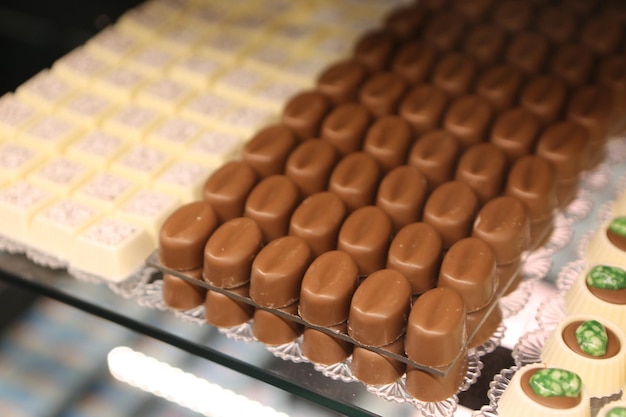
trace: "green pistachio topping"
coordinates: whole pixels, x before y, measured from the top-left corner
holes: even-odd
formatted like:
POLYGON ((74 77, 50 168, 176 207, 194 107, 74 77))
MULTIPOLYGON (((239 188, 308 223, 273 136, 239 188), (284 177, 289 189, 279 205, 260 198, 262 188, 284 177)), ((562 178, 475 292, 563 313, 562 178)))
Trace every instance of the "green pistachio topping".
POLYGON ((606 417, 626 417, 626 407, 619 406, 611 408, 606 414, 606 417))
POLYGON ((597 357, 605 355, 607 350, 608 338, 605 327, 599 322, 595 320, 590 320, 582 323, 575 329, 575 336, 578 344, 582 351, 592 356, 597 357))
POLYGON ((556 368, 547 368, 539 370, 532 375, 529 381, 529 385, 536 394, 542 397, 576 397, 580 395, 582 384, 581 378, 574 372, 556 368))
POLYGON ((586 279, 587 286, 588 285, 595 288, 603 289, 616 290, 626 289, 626 272, 623 268, 612 266, 602 265, 598 265, 591 268, 587 274, 586 279))
POLYGON ((626 236, 626 216, 618 216, 620 217, 616 217, 610 222, 609 226, 609 230, 612 232, 621 236, 626 236))

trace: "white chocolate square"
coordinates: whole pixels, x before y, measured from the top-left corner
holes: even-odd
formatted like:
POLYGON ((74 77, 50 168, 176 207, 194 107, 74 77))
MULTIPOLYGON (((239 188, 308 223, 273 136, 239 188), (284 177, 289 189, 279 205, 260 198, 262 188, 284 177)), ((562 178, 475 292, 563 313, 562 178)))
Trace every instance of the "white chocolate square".
POLYGON ((137 70, 125 66, 123 67, 115 67, 106 71, 93 81, 91 85, 95 92, 104 95, 117 102, 122 103, 126 103, 134 98, 135 93, 149 80, 146 76, 137 70))
POLYGON ((223 96, 218 95, 212 92, 201 92, 196 94, 183 104, 179 110, 179 114, 211 128, 227 111, 233 105, 233 100, 223 96))
POLYGON ((154 146, 173 156, 178 155, 184 150, 187 145, 197 138, 204 129, 203 125, 195 121, 179 116, 171 116, 160 121, 148 134, 146 139, 146 143, 154 146))
POLYGON ((113 25, 105 28, 87 41, 85 46, 90 53, 112 65, 118 64, 135 49, 141 44, 142 39, 113 25))
POLYGON ((204 38, 208 36, 208 29, 206 29, 201 25, 195 26, 190 23, 188 19, 169 26, 159 33, 157 42, 164 48, 181 53, 189 53, 192 49, 201 44, 204 38))
POLYGON ((44 111, 49 112, 55 108, 75 91, 71 84, 48 69, 44 69, 16 88, 16 94, 18 98, 44 111))
POLYGON ((225 62, 234 62, 240 59, 247 51, 253 42, 252 37, 240 32, 235 31, 231 29, 223 28, 222 30, 216 31, 206 38, 204 42, 197 48, 201 53, 205 53, 225 62))
POLYGON ((267 79, 254 94, 255 101, 259 103, 259 105, 278 113, 282 110, 286 102, 292 97, 302 90, 300 85, 290 80, 272 79, 267 79))
POLYGON ((41 209, 54 201, 55 196, 50 192, 41 187, 24 180, 9 184, 0 190, 0 234, 10 239, 23 244, 28 244, 28 238, 30 225, 34 214, 41 209))
POLYGON ((195 161, 195 162, 204 164, 210 167, 217 167, 234 158, 240 153, 243 145, 243 141, 242 137, 231 132, 226 132, 215 129, 206 129, 198 138, 188 145, 183 155, 186 159, 195 161))
POLYGON ((257 69, 245 67, 241 66, 230 70, 219 76, 213 83, 212 89, 215 93, 233 98, 233 99, 245 101, 251 95, 253 96, 256 89, 261 85, 266 75, 261 71, 257 69))
POLYGON ((183 204, 179 199, 173 195, 150 189, 144 189, 139 191, 128 199, 125 203, 120 206, 116 212, 119 217, 143 226, 148 232, 152 240, 154 249, 158 244, 158 238, 161 226, 170 214, 183 204))
POLYGON ((79 233, 102 216, 103 212, 95 207, 84 205, 70 198, 63 198, 38 211, 33 217, 29 233, 28 241, 30 246, 64 261, 68 260, 74 247, 74 241, 79 233))
POLYGON ((170 49, 164 48, 160 45, 155 43, 150 43, 139 48, 131 54, 125 61, 125 65, 139 72, 147 77, 156 78, 161 77, 165 74, 166 70, 180 55, 180 51, 174 51, 170 49))
POLYGON ((36 184, 60 196, 68 195, 77 187, 88 179, 94 172, 92 168, 85 164, 63 156, 52 158, 47 160, 28 174, 27 179, 36 184))
POLYGON ((222 71, 226 68, 226 62, 209 55, 196 52, 188 55, 183 55, 173 62, 167 70, 167 75, 173 79, 182 83, 185 83, 204 92, 211 86, 214 80, 218 75, 222 71))
POLYGON ((166 13, 161 9, 152 7, 146 2, 130 9, 120 16, 115 25, 120 30, 126 32, 135 37, 146 40, 149 40, 170 23, 175 17, 170 13, 166 13))
POLYGON ((125 178, 131 178, 138 183, 145 186, 171 163, 172 159, 167 153, 153 146, 145 144, 135 144, 123 152, 110 163, 109 172, 125 178))
POLYGON ((161 118, 161 113, 151 108, 142 105, 130 103, 130 104, 121 105, 117 108, 106 118, 102 121, 102 129, 119 136, 131 142, 139 142, 144 139, 148 131, 154 127, 161 118))
POLYGON ((22 178, 29 172, 44 162, 49 156, 38 149, 18 143, 2 143, 0 146, 0 179, 5 180, 17 180, 22 178))
POLYGON ((96 174, 79 187, 75 189, 71 195, 77 201, 90 206, 102 209, 106 211, 111 211, 115 209, 132 195, 137 190, 137 185, 133 180, 108 172, 102 172, 96 174))
POLYGON ((42 112, 34 106, 20 99, 11 93, 5 93, 0 99, 0 138, 11 140, 15 138, 17 132, 32 121, 42 112))
POLYGON ((87 128, 97 128, 105 118, 114 111, 116 104, 112 99, 101 94, 95 93, 87 89, 77 93, 69 98, 61 104, 57 111, 61 115, 87 128))
POLYGON ((52 72, 71 83, 81 86, 85 86, 107 69, 108 65, 106 61, 95 55, 83 46, 79 46, 57 60, 53 64, 51 68, 52 72))
POLYGON ((232 107, 230 111, 220 119, 220 126, 229 131, 244 137, 250 137, 259 130, 278 119, 278 115, 275 110, 258 106, 241 104, 232 107))
POLYGON ((135 102, 144 106, 153 108, 156 110, 165 114, 176 112, 182 105, 186 101, 194 94, 195 89, 188 84, 168 77, 163 77, 149 82, 140 88, 136 93, 135 102))
POLYGON ((123 140, 120 136, 111 133, 96 129, 88 132, 80 136, 66 148, 65 155, 100 170, 106 169, 110 163, 115 157, 123 152, 129 145, 128 141, 123 140))
POLYGON ((154 250, 154 246, 147 230, 140 226, 112 216, 106 216, 79 233, 74 242, 73 248, 70 253, 70 271, 77 271, 98 276, 114 282, 120 282, 140 269, 144 264, 146 258, 154 250))
POLYGON ((84 131, 84 127, 74 122, 70 119, 54 114, 46 114, 36 119, 21 132, 17 136, 17 140, 23 143, 52 154, 63 152, 66 147, 84 131))
POLYGON ((206 165, 189 161, 179 160, 171 165, 155 178, 152 187, 157 190, 173 195, 179 198, 183 204, 202 199, 202 190, 207 178, 213 170, 206 165))
MULTIPOLYGON (((193 7, 192 11, 188 13, 185 18, 189 23, 190 26, 206 27, 218 27, 222 25, 234 11, 234 7, 232 7, 232 3, 228 2, 225 6, 216 2, 198 2, 193 7)), ((255 3, 247 2, 251 5, 255 3)))

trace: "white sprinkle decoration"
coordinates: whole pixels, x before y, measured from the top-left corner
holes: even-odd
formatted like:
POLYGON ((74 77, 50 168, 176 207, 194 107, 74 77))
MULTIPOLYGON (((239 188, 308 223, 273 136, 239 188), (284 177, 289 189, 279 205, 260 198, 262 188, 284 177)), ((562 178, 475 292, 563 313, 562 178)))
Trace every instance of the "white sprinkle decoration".
POLYGON ((159 179, 163 182, 176 185, 185 186, 191 185, 197 182, 198 179, 205 178, 209 173, 209 169, 204 166, 187 162, 178 162, 165 171, 160 177, 159 179))
POLYGON ((176 81, 164 78, 158 80, 153 83, 145 90, 148 94, 166 101, 173 101, 179 98, 185 94, 187 87, 180 83, 176 81))
POLYGON ((36 75, 21 86, 29 90, 34 94, 39 96, 50 102, 58 100, 70 92, 70 86, 47 70, 44 71, 36 75))
POLYGON ((199 152, 205 154, 220 156, 229 151, 234 147, 237 146, 240 141, 237 137, 224 133, 216 131, 208 131, 200 136, 198 140, 193 143, 190 147, 192 152, 199 152))
POLYGON ((123 125, 131 127, 143 127, 156 119, 156 112, 150 109, 141 106, 131 105, 120 110, 114 117, 117 122, 123 125))
POLYGON ((67 108, 75 113, 80 114, 87 116, 91 116, 95 115, 101 111, 109 105, 110 101, 101 96, 86 93, 77 97, 68 104, 67 108))
POLYGON ((42 214, 42 216, 57 223, 69 226, 70 227, 74 227, 94 216, 96 212, 94 209, 69 199, 64 199, 45 210, 42 214))
POLYGON ((119 163, 122 165, 137 171, 151 172, 158 166, 165 161, 167 157, 166 154, 156 149, 141 145, 138 145, 134 147, 120 158, 119 163))
POLYGON ((35 112, 33 108, 21 102, 14 97, 12 96, 0 99, 0 123, 13 127, 17 127, 18 126, 30 118, 34 116, 35 112))
POLYGON ((101 131, 92 131, 76 144, 76 149, 88 154, 101 157, 111 155, 123 145, 123 140, 111 134, 101 131))
POLYGON ((38 172, 38 176, 46 179, 54 183, 61 184, 61 185, 70 183, 75 178, 87 170, 83 165, 68 159, 60 158, 51 161, 42 167, 38 172))
POLYGON ((61 139, 67 132, 71 130, 73 126, 70 122, 51 115, 49 115, 37 121, 29 128, 28 133, 33 136, 41 140, 48 142, 53 142, 61 139))
POLYGON ((5 169, 11 170, 18 169, 30 160, 32 160, 36 155, 36 151, 14 144, 6 144, 0 148, 0 166, 5 169))
POLYGON ((19 182, 8 187, 0 192, 0 201, 18 208, 26 209, 34 206, 49 196, 47 192, 40 188, 26 182, 19 182))
POLYGON ((123 242, 136 232, 137 228, 133 225, 116 219, 107 218, 87 229, 84 234, 87 239, 92 240, 107 246, 116 246, 123 242))
POLYGON ((174 118, 169 119, 155 130, 154 135, 169 142, 176 143, 182 143, 189 140, 201 131, 201 127, 199 124, 180 118, 174 118))
POLYGON ((61 58, 58 63, 63 65, 75 72, 90 77, 104 68, 105 64, 87 51, 82 48, 78 48, 61 58))
POLYGON ((118 177, 108 173, 101 173, 90 181, 81 189, 83 194, 105 201, 113 201, 116 199, 132 186, 132 183, 124 178, 118 177))
POLYGON ((120 212, 123 212, 142 217, 153 217, 161 213, 163 209, 173 204, 175 200, 175 198, 166 194, 151 190, 141 190, 129 200, 120 208, 120 212))

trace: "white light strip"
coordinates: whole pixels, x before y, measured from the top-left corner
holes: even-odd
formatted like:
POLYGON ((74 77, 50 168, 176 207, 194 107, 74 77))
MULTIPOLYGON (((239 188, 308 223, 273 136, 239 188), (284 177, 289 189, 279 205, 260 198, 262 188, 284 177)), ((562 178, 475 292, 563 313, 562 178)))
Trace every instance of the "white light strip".
POLYGON ((244 396, 186 372, 126 347, 116 347, 110 351, 107 357, 108 366, 111 373, 117 380, 124 382, 209 417, 243 416, 268 417, 288 417, 288 415, 263 405, 244 396))

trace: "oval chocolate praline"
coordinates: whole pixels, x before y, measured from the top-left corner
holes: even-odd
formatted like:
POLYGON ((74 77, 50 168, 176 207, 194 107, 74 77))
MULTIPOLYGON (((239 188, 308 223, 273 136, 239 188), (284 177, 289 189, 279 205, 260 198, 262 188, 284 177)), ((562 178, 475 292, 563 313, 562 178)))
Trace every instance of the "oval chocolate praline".
POLYGON ((624 34, 623 24, 613 16, 606 14, 592 17, 585 22, 582 28, 582 32, 580 36, 581 42, 592 49, 598 55, 603 56, 614 53, 618 50, 624 34))
POLYGON ((254 258, 261 249, 262 245, 262 233, 259 227, 253 220, 243 217, 237 217, 227 221, 217 228, 205 245, 203 279, 217 287, 228 289, 236 288, 249 282, 252 262, 254 258))
POLYGON ((441 51, 448 51, 454 49, 458 42, 465 32, 466 24, 465 20, 461 14, 453 11, 443 10, 432 12, 422 34, 423 38, 441 51))
POLYGON ((507 110, 516 102, 519 91, 523 81, 523 74, 520 70, 509 64, 503 64, 487 68, 478 79, 475 90, 475 94, 484 99, 491 105, 495 112, 501 112, 507 110))
POLYGON ((512 167, 507 178, 505 194, 516 197, 526 205, 531 220, 535 219, 539 219, 552 215, 556 206, 556 195, 555 190, 556 180, 553 167, 547 160, 537 155, 528 155, 519 159, 512 167))
POLYGON ((469 147, 461 156, 457 165, 455 180, 461 181, 469 185, 476 195, 480 206, 492 199, 501 194, 504 186, 504 180, 508 168, 506 154, 502 150, 492 143, 487 142, 483 143, 478 143, 469 147))
POLYGON ((504 151, 507 157, 508 162, 512 164, 514 161, 523 156, 531 153, 534 149, 535 143, 541 129, 541 124, 538 118, 531 112, 521 107, 515 107, 504 111, 496 118, 490 132, 490 142, 494 144, 504 151))
POLYGON ((300 290, 299 314, 306 321, 312 324, 322 326, 335 326, 346 321, 349 313, 351 299, 358 285, 358 267, 349 254, 336 250, 323 253, 313 260, 304 275, 300 290))
POLYGON ((591 75, 595 62, 595 58, 591 49, 585 45, 573 43, 566 43, 558 47, 553 56, 550 63, 550 71, 554 74, 558 76, 566 82, 570 88, 578 87, 589 83, 591 75))
POLYGON ((519 69, 528 76, 537 74, 542 70, 545 65, 550 49, 550 44, 547 38, 542 34, 531 31, 521 31, 513 36, 505 50, 505 61, 509 64, 519 69))
MULTIPOLYGON (((351 357, 350 368, 353 376, 358 380, 366 384, 375 386, 387 384, 391 384, 399 380, 405 372, 407 366, 404 362, 391 358, 385 355, 359 346, 355 346, 351 357)), ((399 339, 381 348, 391 353, 398 355, 402 355, 403 339, 399 339)))
POLYGON ((289 235, 274 239, 262 248, 254 259, 251 266, 249 295, 259 306, 274 308, 283 308, 297 301, 300 295, 300 288, 303 277, 311 261, 311 251, 305 240, 297 236, 289 235))
POLYGON ((418 35, 428 14, 427 8, 420 3, 408 4, 394 8, 386 14, 383 20, 385 29, 392 33, 397 40, 401 40, 403 41, 412 39, 418 35))
POLYGON ((429 190, 433 190, 443 183, 452 179, 458 158, 461 152, 461 147, 458 139, 451 133, 444 130, 434 130, 420 137, 411 148, 407 163, 415 167, 426 177, 429 190))
POLYGON ((428 185, 425 177, 417 168, 407 165, 403 165, 395 168, 387 173, 380 183, 376 198, 376 205, 388 214, 392 222, 394 233, 407 224, 415 222, 421 219, 423 207, 427 196, 428 185))
POLYGON ((537 29, 549 39, 553 44, 562 44, 572 39, 575 35, 578 24, 577 18, 574 12, 566 7, 559 5, 549 6, 540 9, 537 22, 537 29))
POLYGON ((298 188, 301 198, 305 198, 312 194, 326 190, 328 185, 328 181, 338 159, 338 153, 334 146, 326 141, 318 139, 308 139, 299 144, 291 153, 286 161, 285 170, 285 174, 298 188))
POLYGON ((164 267, 176 270, 191 270, 202 266, 204 254, 204 247, 207 241, 219 224, 217 215, 209 202, 197 201, 183 205, 170 214, 161 226, 159 234, 159 261, 164 267))
POLYGON ((465 39, 463 48, 464 52, 474 59, 477 64, 482 67, 488 67, 495 64, 499 59, 506 42, 506 34, 502 28, 494 24, 486 23, 480 23, 473 28, 465 39))
POLYGON ((327 141, 335 146, 339 153, 343 155, 359 150, 361 148, 365 133, 369 127, 371 122, 371 117, 368 111, 363 105, 356 103, 347 103, 337 106, 327 115, 322 124, 321 133, 321 138, 327 141))
POLYGON ((478 69, 476 62, 470 57, 460 52, 448 52, 440 57, 433 70, 431 78, 433 85, 437 86, 449 96, 453 98, 461 96, 469 92, 474 82, 478 69))
POLYGON ((562 115, 566 101, 568 90, 566 84, 562 79, 555 75, 549 74, 534 76, 526 82, 522 89, 520 100, 520 105, 537 116, 544 125, 555 121, 562 115))
POLYGON ((287 126, 279 124, 263 128, 254 135, 246 144, 242 152, 242 157, 253 169, 260 178, 283 173, 286 160, 288 156, 298 143, 296 136, 287 126))
POLYGON ((400 104, 399 113, 403 118, 409 122, 415 134, 420 135, 437 128, 447 105, 448 99, 446 95, 442 89, 432 84, 422 84, 414 87, 408 91, 400 104))
POLYGON ((545 129, 537 141, 536 150, 536 154, 544 158, 552 163, 557 181, 571 179, 578 176, 586 166, 586 158, 588 157, 589 139, 589 135, 587 129, 576 123, 569 121, 563 121, 551 125, 545 129))
POLYGON ((342 104, 356 99, 358 90, 360 86, 367 77, 367 70, 365 65, 355 59, 350 59, 337 62, 330 65, 321 72, 316 82, 316 86, 317 90, 329 98, 334 105, 342 104))
POLYGON ((330 109, 331 105, 330 100, 320 92, 316 91, 303 91, 293 97, 286 103, 282 112, 281 119, 282 123, 291 129, 296 135, 301 140, 318 137, 322 121, 330 109))
POLYGON ((428 78, 436 60, 436 51, 434 47, 420 39, 417 39, 401 45, 394 55, 391 66, 391 70, 405 78, 410 84, 415 85, 423 82, 428 78))
POLYGON ((411 288, 406 278, 398 271, 387 269, 381 269, 368 276, 359 286, 353 295, 350 307, 348 322, 348 334, 354 339, 367 346, 385 346, 397 340, 405 331, 407 318, 409 314, 411 295, 411 288))
MULTIPOLYGON (((217 291, 211 290, 206 292, 205 304, 205 312, 204 316, 207 323, 217 327, 226 328, 237 326, 247 322, 252 318, 254 312, 254 308, 251 304, 238 300, 233 297, 217 291)), ((227 291, 233 293, 241 297, 249 298, 249 286, 247 284, 227 291)))
POLYGON ((461 148, 465 149, 477 143, 482 142, 487 140, 487 134, 493 114, 493 110, 486 100, 476 95, 467 95, 458 98, 453 101, 445 114, 443 123, 444 129, 452 133, 459 141, 461 148))
POLYGON ((374 203, 381 175, 381 170, 373 156, 365 152, 354 152, 345 156, 338 162, 330 176, 328 190, 339 196, 344 203, 348 212, 352 212, 360 207, 374 203))
POLYGON ((365 32, 355 43, 353 54, 354 58, 365 65, 368 70, 373 73, 381 71, 388 68, 391 58, 395 50, 396 42, 392 33, 385 29, 375 29, 365 32))
MULTIPOLYGON (((206 293, 207 289, 199 285, 195 285, 180 277, 165 273, 164 272, 162 280, 163 284, 162 289, 162 295, 164 303, 169 307, 178 310, 187 310, 192 309, 204 303, 206 293)), ((202 280, 202 266, 193 270, 185 272, 185 275, 193 279, 202 280)))
POLYGON ((442 241, 438 231, 429 224, 422 222, 415 222, 405 226, 397 232, 390 245, 388 254, 386 267, 400 271, 410 282, 413 294, 421 294, 434 287, 436 283, 443 252, 442 241))
POLYGON ((396 113, 398 105, 406 91, 408 84, 401 75, 389 71, 375 73, 369 77, 361 88, 359 94, 359 100, 370 112, 375 117, 380 117, 396 113))
POLYGON ((493 6, 494 0, 452 0, 451 7, 455 10, 461 14, 469 21, 474 22, 478 22, 485 18, 490 11, 493 6))
MULTIPOLYGON (((276 346, 292 342, 298 338, 303 333, 303 326, 299 323, 293 320, 286 318, 267 310, 258 308, 253 312, 252 325, 252 333, 257 340, 269 346, 276 346)), ((287 307, 278 309, 284 313, 296 316, 297 312, 298 303, 296 302, 287 307)))
POLYGON ((391 221, 385 212, 381 209, 375 206, 364 206, 351 213, 345 220, 340 229, 338 237, 337 248, 349 254, 357 264, 360 276, 367 276, 384 267, 391 238, 392 228, 391 221))
POLYGON ((531 2, 522 2, 515 0, 498 1, 492 16, 492 20, 499 26, 510 33, 517 33, 527 28, 530 24, 534 11, 531 2))
MULTIPOLYGON (((342 362, 350 356, 353 352, 354 344, 348 341, 333 336, 325 332, 305 326, 303 332, 301 345, 302 353, 307 359, 315 364, 331 365, 342 362)), ((345 334, 346 332, 346 323, 337 326, 327 327, 328 330, 345 334)))
POLYGON ((258 178, 253 168, 244 161, 232 161, 227 163, 212 173, 206 181, 203 187, 203 200, 207 202, 212 206, 216 213, 220 222, 223 222, 242 215, 244 210, 245 202, 250 192, 257 183, 258 178))
POLYGON ((379 164, 383 173, 385 173, 403 164, 406 158, 409 148, 413 142, 411 127, 405 119, 395 115, 390 115, 378 118, 367 131, 363 145, 363 151, 373 156, 379 164))

